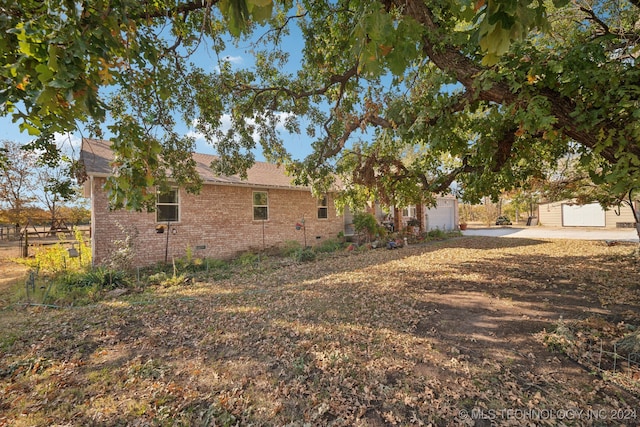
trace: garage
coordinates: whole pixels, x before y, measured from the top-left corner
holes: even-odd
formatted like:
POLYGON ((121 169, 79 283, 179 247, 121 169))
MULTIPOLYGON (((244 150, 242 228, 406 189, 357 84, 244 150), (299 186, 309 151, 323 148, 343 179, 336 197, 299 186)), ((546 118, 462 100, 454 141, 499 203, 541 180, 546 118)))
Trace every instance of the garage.
POLYGON ((606 223, 606 214, 602 207, 597 203, 592 203, 584 205, 568 204, 562 204, 562 225, 569 227, 605 227, 606 223))
POLYGON ((446 230, 452 230, 457 228, 455 199, 443 198, 439 198, 436 207, 427 209, 425 216, 427 230, 437 229, 446 230))

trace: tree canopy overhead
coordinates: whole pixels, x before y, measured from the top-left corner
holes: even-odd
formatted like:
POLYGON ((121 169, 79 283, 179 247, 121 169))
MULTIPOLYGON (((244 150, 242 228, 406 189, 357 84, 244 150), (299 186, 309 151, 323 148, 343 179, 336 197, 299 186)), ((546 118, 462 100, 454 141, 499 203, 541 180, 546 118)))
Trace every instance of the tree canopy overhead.
POLYGON ((195 142, 176 131, 176 120, 191 123, 215 146, 221 158, 212 166, 221 173, 241 173, 254 161, 252 151, 259 143, 269 160, 287 164, 299 183, 314 183, 320 190, 335 171, 352 185, 352 200, 373 195, 392 202, 446 190, 456 180, 469 200, 526 184, 569 153, 576 153, 594 182, 607 186, 613 198, 626 194, 640 180, 640 66, 640 4, 637 0, 550 2, 523 0, 446 0, 318 1, 228 0, 168 1, 113 0, 45 2, 1 0, 0 5, 0 51, 1 63, 0 112, 37 137, 32 145, 56 159, 53 133, 74 130, 84 123, 96 137, 108 128, 117 157, 109 185, 114 206, 138 209, 148 206, 154 193, 148 189, 163 184, 169 176, 192 192, 202 184, 195 174, 190 154, 195 142), (230 34, 251 39, 256 64, 249 69, 237 69, 221 59, 215 72, 193 65, 194 56, 209 52, 212 58, 224 50, 230 34), (291 159, 274 125, 284 116, 286 130, 308 134, 314 152, 305 159, 291 159), (296 72, 286 72, 292 31, 302 34, 302 60, 296 72), (231 116, 232 128, 224 132, 220 126, 223 113, 231 116), (373 138, 361 140, 359 130, 372 130, 373 138))

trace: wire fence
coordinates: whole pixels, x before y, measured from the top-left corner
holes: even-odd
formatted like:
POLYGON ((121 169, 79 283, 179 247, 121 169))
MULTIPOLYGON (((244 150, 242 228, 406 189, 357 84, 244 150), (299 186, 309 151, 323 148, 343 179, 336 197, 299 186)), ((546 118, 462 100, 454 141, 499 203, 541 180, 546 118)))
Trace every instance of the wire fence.
POLYGON ((593 370, 597 371, 599 375, 618 384, 620 386, 635 394, 640 394, 640 353, 630 352, 620 348, 619 343, 614 343, 607 347, 604 342, 600 341, 599 343, 588 343, 580 361, 582 364, 593 370))

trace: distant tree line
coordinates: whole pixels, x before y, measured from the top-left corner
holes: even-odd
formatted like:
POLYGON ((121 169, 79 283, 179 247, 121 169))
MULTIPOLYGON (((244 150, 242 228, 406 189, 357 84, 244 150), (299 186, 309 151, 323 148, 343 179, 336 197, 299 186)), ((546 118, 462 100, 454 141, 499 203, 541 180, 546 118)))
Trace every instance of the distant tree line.
POLYGON ((5 140, 0 142, 0 224, 15 226, 21 228, 27 225, 45 225, 49 224, 53 227, 62 221, 68 226, 86 223, 90 220, 90 213, 85 200, 82 196, 81 188, 70 176, 68 169, 71 164, 70 160, 60 162, 54 165, 48 164, 33 151, 25 150, 22 144, 5 140))

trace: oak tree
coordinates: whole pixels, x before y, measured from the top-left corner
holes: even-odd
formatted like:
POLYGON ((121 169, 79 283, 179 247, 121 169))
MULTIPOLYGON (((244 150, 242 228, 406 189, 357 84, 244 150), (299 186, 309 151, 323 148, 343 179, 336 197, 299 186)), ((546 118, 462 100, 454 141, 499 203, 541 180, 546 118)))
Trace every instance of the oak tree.
POLYGON ((74 129, 83 121, 98 137, 106 128, 112 136, 116 159, 109 185, 114 206, 138 209, 151 205, 153 188, 171 179, 195 192, 201 184, 190 155, 195 141, 176 132, 176 120, 192 123, 216 148, 220 156, 213 166, 219 173, 243 173, 254 160, 253 150, 260 144, 268 160, 287 164, 297 181, 323 188, 337 172, 361 189, 377 188, 378 197, 394 198, 445 191, 457 181, 470 201, 524 184, 546 164, 555 162, 576 148, 594 183, 608 187, 613 199, 638 186, 640 159, 640 69, 638 65, 640 4, 637 0, 588 0, 579 2, 520 0, 434 0, 321 1, 225 0, 113 0, 46 2, 24 0, 0 3, 0 38, 1 114, 10 114, 23 128, 38 137, 30 146, 56 158, 51 134, 74 129), (256 64, 246 70, 233 67, 228 61, 218 60, 215 72, 192 64, 194 56, 209 51, 215 59, 231 41, 229 33, 251 45, 256 64), (307 134, 314 152, 305 159, 292 159, 275 127, 284 116, 287 131, 307 134), (302 58, 295 72, 289 71, 291 36, 302 43, 302 58), (224 132, 220 126, 223 113, 231 116, 232 128, 224 132), (418 154, 408 161, 403 156, 409 149, 418 154))

